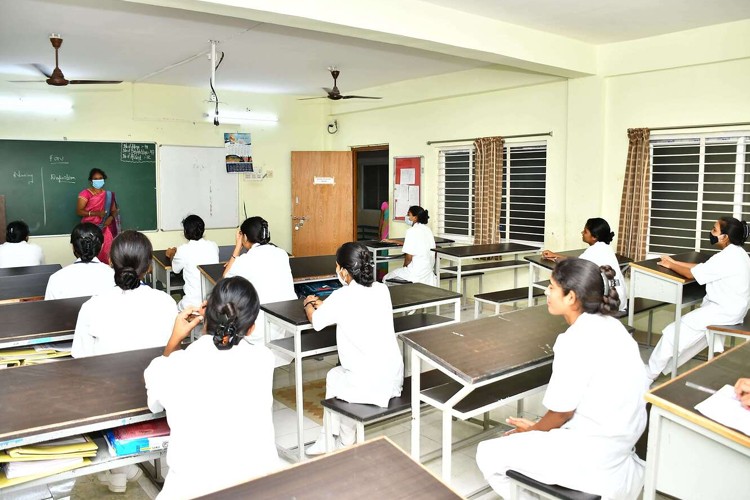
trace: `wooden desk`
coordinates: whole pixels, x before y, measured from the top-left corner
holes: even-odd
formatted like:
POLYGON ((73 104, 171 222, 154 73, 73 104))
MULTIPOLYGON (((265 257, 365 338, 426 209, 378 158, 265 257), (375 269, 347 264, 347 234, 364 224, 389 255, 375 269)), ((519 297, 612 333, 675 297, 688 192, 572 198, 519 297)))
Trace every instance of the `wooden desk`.
POLYGON ((2 306, 2 321, 0 321, 0 348, 6 348, 69 340, 73 337, 79 311, 83 303, 91 297, 78 297, 65 299, 15 303, 2 306))
POLYGON ((48 281, 50 276, 63 267, 58 264, 48 264, 46 265, 17 267, 9 268, 0 268, 0 301, 9 301, 27 299, 43 298, 45 294, 48 281))
MULTIPOLYGON (((150 349, 77 359, 69 359, 52 363, 0 370, 0 449, 22 446, 162 417, 164 413, 154 414, 147 408, 147 398, 142 373, 151 361, 162 353, 163 348, 150 349)), ((160 457, 161 452, 115 459, 110 458, 105 443, 99 442, 100 449, 91 465, 21 485, 0 490, 5 493, 45 483, 84 475, 160 457)))
MULTIPOLYGON (((533 288, 546 288, 546 286, 542 286, 538 284, 540 270, 552 271, 557 263, 556 261, 544 258, 541 254, 537 254, 523 257, 529 262, 529 306, 533 305, 533 288)), ((615 253, 620 269, 624 272, 627 267, 633 262, 630 258, 615 253)), ((568 257, 579 257, 586 249, 577 249, 560 252, 555 252, 568 257)))
MULTIPOLYGON (((674 345, 672 363, 672 377, 677 376, 677 364, 679 349, 679 339, 680 323, 683 307, 698 303, 702 300, 705 294, 705 287, 699 285, 694 280, 686 278, 669 269, 658 265, 659 258, 657 258, 630 264, 631 271, 628 313, 628 325, 633 326, 636 297, 640 297, 675 304, 675 318, 674 345)), ((701 263, 707 261, 710 256, 694 252, 672 256, 677 260, 690 263, 701 263)))
MULTIPOLYGON (((403 255, 401 253, 395 254, 389 254, 390 250, 401 249, 403 246, 405 238, 389 238, 389 241, 375 240, 361 240, 357 242, 364 244, 373 255, 373 264, 375 269, 377 269, 378 261, 385 262, 401 259, 403 255), (385 252, 384 256, 379 257, 379 252, 385 252)), ((439 237, 435 237, 436 247, 440 247, 450 245, 454 243, 454 240, 439 237)))
POLYGON ((708 333, 708 360, 712 359, 714 355, 714 340, 716 334, 722 334, 727 336, 744 338, 746 342, 750 342, 750 313, 748 313, 743 320, 743 322, 733 325, 712 325, 707 327, 708 333))
POLYGON ((644 500, 654 500, 656 490, 678 498, 687 499, 715 499, 747 498, 748 487, 747 480, 750 467, 750 436, 722 425, 704 416, 693 407, 707 398, 708 394, 684 385, 688 381, 717 390, 727 384, 732 385, 741 377, 747 377, 750 371, 750 344, 743 344, 708 362, 687 372, 646 394, 646 400, 651 403, 648 443, 648 453, 645 478, 644 500))
POLYGON ((437 479, 419 464, 415 462, 384 436, 362 444, 354 446, 246 483, 202 497, 219 500, 248 499, 298 499, 313 500, 336 499, 415 499, 434 500, 461 499, 459 495, 437 479))
MULTIPOLYGON (((462 294, 462 265, 465 260, 510 255, 514 255, 514 260, 519 254, 526 253, 539 252, 538 248, 526 245, 514 243, 500 243, 498 244, 456 246, 437 248, 433 250, 436 254, 435 267, 438 283, 440 282, 441 267, 440 260, 444 259, 456 264, 457 270, 453 272, 446 273, 456 275, 457 285, 456 291, 462 294)), ((514 268, 514 287, 517 286, 517 270, 518 266, 506 267, 506 269, 514 268)))
POLYGON ((172 272, 171 259, 166 256, 166 250, 154 250, 152 253, 152 280, 154 288, 157 289, 157 281, 160 281, 164 284, 166 293, 171 295, 172 291, 183 289, 184 281, 180 275, 172 272))
MULTIPOLYGON (((304 331, 313 329, 304 311, 302 299, 260 305, 265 314, 265 342, 268 347, 295 358, 295 377, 298 439, 296 456, 285 450, 280 451, 291 460, 304 460, 303 407, 303 382, 302 359, 306 357, 324 354, 336 351, 335 328, 329 327, 313 334, 303 336, 304 331), (293 337, 271 341, 268 337, 272 324, 279 326, 282 330, 292 333, 293 337)), ((449 304, 454 304, 454 317, 445 323, 454 323, 460 319, 460 294, 418 283, 389 287, 394 314, 395 313, 449 304)))
POLYGON ((411 349, 412 383, 412 410, 411 455, 417 461, 420 456, 420 404, 426 403, 442 411, 442 479, 450 484, 451 477, 452 417, 465 419, 506 403, 506 400, 495 401, 470 410, 457 412, 456 408, 476 390, 484 386, 552 363, 553 347, 558 335, 569 328, 562 317, 549 315, 546 305, 511 312, 500 315, 429 330, 401 335, 403 340, 411 349), (459 384, 460 388, 444 402, 431 397, 420 390, 420 374, 423 370, 422 362, 440 370, 459 384))

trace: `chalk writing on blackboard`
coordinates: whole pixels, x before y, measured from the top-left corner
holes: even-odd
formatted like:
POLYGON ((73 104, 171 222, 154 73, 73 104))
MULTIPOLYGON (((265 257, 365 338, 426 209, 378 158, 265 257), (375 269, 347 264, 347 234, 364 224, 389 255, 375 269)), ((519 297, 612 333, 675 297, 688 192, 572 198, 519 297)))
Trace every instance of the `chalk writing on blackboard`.
POLYGON ((76 177, 66 173, 67 174, 50 174, 50 181, 60 183, 65 183, 76 184, 76 177))
POLYGON ((129 163, 143 163, 155 161, 155 146, 152 144, 145 144, 123 143, 121 146, 121 161, 129 163))
POLYGON ((66 164, 70 163, 66 160, 64 156, 56 154, 53 154, 49 155, 49 160, 50 164, 54 165, 61 164, 66 164))
POLYGON ((15 179, 19 179, 19 181, 23 181, 28 183, 29 184, 33 184, 33 174, 29 173, 22 172, 18 170, 17 170, 13 172, 13 178, 15 179))

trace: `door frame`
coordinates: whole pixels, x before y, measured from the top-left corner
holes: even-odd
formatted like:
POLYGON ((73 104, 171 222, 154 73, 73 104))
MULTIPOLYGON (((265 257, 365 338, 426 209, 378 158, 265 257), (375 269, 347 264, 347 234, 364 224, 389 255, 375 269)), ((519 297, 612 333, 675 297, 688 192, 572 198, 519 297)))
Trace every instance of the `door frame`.
MULTIPOLYGON (((350 149, 352 153, 353 185, 354 187, 352 199, 353 207, 353 236, 352 241, 357 241, 358 213, 358 197, 359 193, 358 174, 358 153, 368 151, 389 151, 389 143, 384 143, 382 144, 363 146, 351 146, 350 149)), ((391 161, 390 154, 388 156, 389 178, 390 180, 390 171, 391 161)), ((388 200, 390 206, 390 190, 389 188, 388 200)))

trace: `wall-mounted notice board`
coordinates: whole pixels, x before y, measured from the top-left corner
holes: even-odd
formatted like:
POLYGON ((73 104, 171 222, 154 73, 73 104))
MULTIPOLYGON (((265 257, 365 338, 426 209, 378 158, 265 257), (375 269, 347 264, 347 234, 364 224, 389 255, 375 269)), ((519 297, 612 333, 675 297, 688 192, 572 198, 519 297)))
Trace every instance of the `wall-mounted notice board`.
POLYGON ((408 157, 394 157, 394 199, 393 220, 404 220, 410 206, 420 205, 421 191, 422 156, 410 156, 408 157))
POLYGON ((78 193, 90 186, 88 175, 91 168, 96 167, 102 169, 107 175, 105 189, 115 192, 117 204, 120 209, 121 222, 124 229, 155 230, 157 226, 156 182, 156 162, 155 143, 79 142, 65 141, 0 140, 0 194, 5 196, 7 221, 23 220, 29 225, 32 236, 70 234, 72 228, 81 220, 76 214, 78 193))

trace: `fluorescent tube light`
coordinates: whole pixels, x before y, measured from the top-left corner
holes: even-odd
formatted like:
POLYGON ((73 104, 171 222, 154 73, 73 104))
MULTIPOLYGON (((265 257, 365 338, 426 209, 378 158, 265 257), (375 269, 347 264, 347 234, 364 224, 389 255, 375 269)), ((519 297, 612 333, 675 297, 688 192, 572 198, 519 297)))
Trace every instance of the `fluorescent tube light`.
POLYGON ((37 97, 22 97, 0 96, 0 110, 7 111, 28 113, 51 114, 56 115, 71 114, 73 105, 69 99, 61 98, 37 97))
MULTIPOLYGON (((238 124, 263 122, 270 123, 277 123, 278 119, 276 116, 268 114, 252 113, 225 113, 219 112, 218 118, 221 124, 238 124)), ((204 113, 204 117, 208 121, 212 123, 215 115, 212 113, 204 113)))

